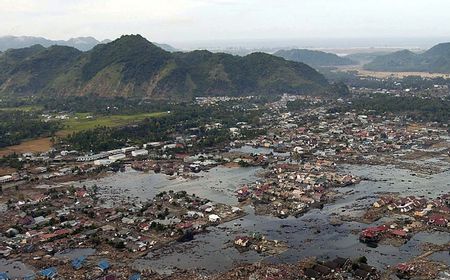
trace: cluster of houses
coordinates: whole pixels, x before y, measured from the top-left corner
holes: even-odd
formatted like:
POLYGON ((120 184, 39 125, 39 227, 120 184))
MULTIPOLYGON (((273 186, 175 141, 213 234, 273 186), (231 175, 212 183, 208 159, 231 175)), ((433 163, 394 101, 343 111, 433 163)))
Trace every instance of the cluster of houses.
POLYGON ((383 239, 395 238, 404 240, 405 242, 412 237, 408 229, 398 228, 396 224, 386 225, 385 223, 384 225, 366 228, 361 232, 359 237, 360 241, 366 243, 371 244, 375 244, 379 242, 383 239))
MULTIPOLYGON (((450 231, 450 194, 445 194, 435 199, 418 198, 413 196, 404 197, 392 196, 382 196, 374 203, 372 208, 367 211, 365 215, 368 221, 373 221, 381 218, 386 215, 397 215, 398 217, 396 222, 367 228, 362 231, 359 237, 360 241, 371 244, 375 244, 386 239, 396 239, 406 241, 416 232, 428 229, 436 229, 442 231, 450 231)), ((400 245, 403 243, 396 243, 400 245)))
POLYGON ((250 100, 255 98, 255 96, 243 96, 239 97, 225 96, 207 96, 203 97, 196 97, 195 100, 196 104, 200 105, 201 106, 211 106, 216 105, 223 102, 237 101, 250 100))
POLYGON ((236 236, 234 240, 234 246, 241 252, 247 251, 249 250, 253 250, 259 253, 274 254, 279 254, 287 249, 286 244, 277 240, 269 240, 263 235, 257 232, 249 234, 251 235, 236 236))
MULTIPOLYGON (((14 258, 19 257, 23 261, 31 264, 35 267, 45 267, 48 263, 48 259, 57 253, 72 248, 77 244, 75 248, 93 248, 98 251, 108 251, 114 253, 113 261, 132 260, 140 256, 150 249, 163 246, 177 240, 181 242, 191 240, 194 234, 204 231, 208 227, 239 218, 244 214, 240 208, 212 202, 183 192, 166 192, 158 194, 155 198, 144 203, 122 203, 111 208, 103 204, 95 187, 89 189, 68 186, 29 193, 25 191, 20 195, 16 194, 9 199, 7 208, 0 218, 0 257, 7 258, 14 258)), ((73 259, 74 270, 83 269, 84 259, 73 259)), ((52 273, 45 277, 52 279, 57 270, 50 269, 52 273)), ((97 256, 88 256, 88 261, 93 262, 97 256)), ((70 275, 71 270, 58 272, 70 275)))
POLYGON ((291 216, 298 216, 315 207, 322 207, 324 203, 331 201, 336 194, 333 188, 346 186, 358 183, 359 179, 351 175, 345 174, 338 174, 335 169, 333 162, 320 160, 313 163, 308 162, 304 164, 296 163, 289 164, 285 163, 280 163, 273 166, 265 175, 264 181, 258 181, 253 184, 247 185, 239 189, 236 194, 240 202, 252 202, 257 214, 266 214, 284 218, 291 216))
POLYGON ((381 210, 386 209, 391 212, 405 214, 412 217, 417 221, 422 223, 423 226, 444 229, 450 229, 450 192, 449 194, 445 194, 435 199, 418 198, 414 196, 403 197, 385 196, 382 197, 373 204, 373 208, 381 210))
MULTIPOLYGON (((266 114, 262 123, 271 124, 267 133, 247 142, 250 146, 270 148, 280 152, 290 152, 293 159, 306 160, 310 158, 320 158, 332 160, 339 163, 359 163, 378 164, 401 163, 413 155, 421 153, 439 153, 448 157, 449 146, 448 142, 449 136, 448 128, 431 122, 421 126, 404 117, 388 115, 364 115, 351 112, 330 112, 323 108, 319 108, 315 110, 309 110, 307 114, 291 112, 279 114, 266 114), (440 149, 434 146, 441 144, 440 149)), ((422 171, 426 171, 427 166, 422 166, 422 171)))

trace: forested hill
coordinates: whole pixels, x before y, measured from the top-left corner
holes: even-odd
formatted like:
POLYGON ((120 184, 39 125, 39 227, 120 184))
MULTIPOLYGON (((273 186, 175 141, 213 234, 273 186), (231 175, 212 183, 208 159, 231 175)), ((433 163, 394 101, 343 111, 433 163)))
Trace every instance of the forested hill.
POLYGON ((73 95, 130 96, 162 98, 170 96, 269 94, 274 93, 297 93, 319 91, 328 85, 326 79, 312 68, 302 63, 287 61, 278 57, 262 53, 254 53, 243 57, 205 51, 195 51, 186 53, 176 52, 168 52, 151 43, 139 35, 126 35, 110 43, 98 45, 88 52, 82 52, 72 47, 54 46, 47 48, 38 45, 23 49, 13 49, 0 54, 0 95, 17 95, 21 96, 49 94, 58 96, 73 95))
POLYGON ((274 55, 284 58, 291 61, 300 62, 316 67, 338 66, 351 65, 357 64, 358 63, 348 58, 338 56, 338 55, 330 53, 319 51, 303 49, 294 49, 290 50, 283 50, 277 51, 274 55))
POLYGON ((365 65, 364 68, 368 70, 379 71, 402 71, 406 72, 410 71, 415 72, 427 72, 450 73, 450 43, 443 43, 437 45, 423 53, 416 53, 406 50, 396 52, 386 55, 377 57, 371 62, 365 65))

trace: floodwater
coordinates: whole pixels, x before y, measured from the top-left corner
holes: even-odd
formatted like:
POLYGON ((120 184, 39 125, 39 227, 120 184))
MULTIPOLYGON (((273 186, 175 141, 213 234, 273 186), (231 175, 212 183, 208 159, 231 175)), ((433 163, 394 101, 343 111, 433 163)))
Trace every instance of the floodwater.
POLYGON ((59 252, 55 254, 55 257, 60 259, 71 260, 75 259, 79 257, 87 257, 95 254, 96 250, 91 248, 77 248, 75 249, 70 249, 59 252))
POLYGON ((110 203, 116 200, 122 200, 129 197, 141 201, 145 201, 152 198, 161 192, 170 190, 177 191, 185 191, 191 194, 195 194, 201 197, 208 198, 216 202, 233 205, 237 203, 234 194, 237 186, 248 183, 254 182, 257 178, 257 172, 263 169, 258 167, 240 168, 231 168, 219 166, 205 172, 205 171, 195 174, 199 178, 195 179, 188 179, 178 178, 172 179, 168 176, 160 173, 156 174, 152 172, 146 173, 137 171, 127 168, 126 172, 119 172, 110 176, 96 180, 84 181, 77 184, 89 186, 95 184, 100 188, 101 197, 110 203))
MULTIPOLYGON (((439 244, 450 242, 450 233, 418 233, 407 243, 399 247, 381 245, 372 249, 359 241, 356 233, 370 225, 354 222, 345 222, 338 226, 330 226, 330 215, 355 215, 360 214, 375 201, 378 193, 393 192, 409 195, 435 197, 450 190, 450 171, 434 175, 423 175, 408 170, 387 166, 344 165, 339 167, 340 171, 349 173, 366 178, 360 184, 338 189, 344 195, 334 203, 327 205, 322 209, 313 209, 299 218, 290 217, 286 219, 255 215, 251 207, 244 208, 248 215, 241 219, 226 223, 216 227, 211 227, 207 233, 197 235, 193 241, 184 243, 176 243, 172 246, 149 253, 146 257, 135 261, 134 267, 152 269, 161 273, 170 273, 174 268, 187 269, 198 269, 208 273, 225 271, 240 263, 261 261, 270 262, 296 262, 305 257, 315 256, 321 258, 366 256, 371 264, 381 269, 407 260, 422 253, 419 245, 424 242, 439 244), (252 251, 240 253, 231 245, 236 235, 248 234, 252 232, 259 232, 271 239, 283 241, 288 244, 289 250, 277 256, 265 256, 252 251)), ((135 171, 129 168, 124 172, 116 173, 101 179, 80 182, 77 184, 89 186, 96 184, 106 202, 110 204, 129 198, 138 202, 153 198, 158 192, 171 190, 178 191, 183 190, 214 201, 234 205, 238 204, 235 194, 236 188, 259 179, 257 175, 261 168, 228 168, 219 166, 208 171, 198 173, 197 179, 173 179, 163 174, 146 173, 135 171)), ((429 258, 449 264, 448 252, 434 254, 429 258)), ((13 264, 6 264, 4 260, 0 260, 0 271, 13 271, 10 275, 14 275, 13 264)), ((18 268, 24 265, 16 262, 18 268)), ((73 250, 65 254, 74 254, 73 250)))
POLYGON ((34 272, 32 268, 19 261, 0 258, 0 272, 5 272, 12 279, 21 279, 26 276, 34 275, 34 272))
MULTIPOLYGON (((197 235, 194 241, 183 243, 177 243, 170 247, 153 252, 133 264, 137 268, 150 268, 161 273, 170 273, 174 268, 187 269, 199 269, 208 272, 220 272, 231 268, 236 263, 261 261, 274 262, 295 262, 304 257, 315 256, 322 258, 332 258, 336 256, 351 257, 366 256, 372 265, 382 269, 421 254, 420 243, 427 242, 442 244, 450 242, 450 233, 418 233, 408 242, 400 247, 381 245, 373 249, 358 241, 356 233, 370 225, 353 222, 346 222, 338 226, 330 226, 330 215, 351 215, 360 214, 376 200, 377 193, 390 192, 398 192, 404 195, 435 197, 450 190, 450 171, 434 175, 421 175, 411 171, 388 166, 365 166, 345 165, 340 167, 340 171, 368 178, 357 185, 338 189, 344 195, 334 203, 326 206, 322 209, 313 209, 300 218, 291 217, 286 219, 254 215, 252 207, 245 208, 248 215, 242 219, 226 223, 216 228, 211 228, 208 233, 197 235), (264 256, 253 252, 239 253, 232 245, 235 236, 253 232, 260 232, 269 238, 286 242, 290 249, 278 256, 264 256)), ((114 191, 123 192, 130 196, 137 196, 141 199, 151 198, 160 191, 175 190, 184 190, 215 201, 236 205, 237 201, 234 195, 235 190, 241 185, 258 179, 256 175, 260 168, 232 168, 218 167, 206 172, 199 173, 200 178, 192 180, 169 180, 167 175, 129 171, 98 180, 94 182, 106 191, 108 196, 114 196, 114 191), (106 186, 112 186, 111 190, 106 186)), ((449 263, 448 255, 438 253, 431 257, 449 263)))

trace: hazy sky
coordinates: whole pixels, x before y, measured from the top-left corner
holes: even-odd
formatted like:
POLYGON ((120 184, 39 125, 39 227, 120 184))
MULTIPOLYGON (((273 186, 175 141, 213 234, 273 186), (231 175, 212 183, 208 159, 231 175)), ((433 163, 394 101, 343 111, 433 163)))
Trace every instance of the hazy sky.
POLYGON ((99 39, 113 39, 122 34, 141 34, 153 41, 170 43, 177 42, 203 40, 209 41, 220 40, 303 38, 396 37, 450 37, 450 0, 444 0, 0 0, 0 35, 23 35, 42 36, 54 39, 66 39, 79 36, 93 36, 99 39))

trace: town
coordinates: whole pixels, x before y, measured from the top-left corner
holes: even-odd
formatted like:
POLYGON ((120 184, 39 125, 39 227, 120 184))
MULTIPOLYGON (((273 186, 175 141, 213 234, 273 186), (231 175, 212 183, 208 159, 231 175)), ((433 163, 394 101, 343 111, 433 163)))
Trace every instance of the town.
MULTIPOLYGON (((32 269, 6 271, 7 275, 28 279, 45 278, 81 279, 89 275, 106 279, 158 279, 157 271, 137 269, 133 263, 151 252, 195 239, 197 235, 207 235, 211 228, 231 223, 239 228, 240 221, 247 216, 248 207, 252 208, 255 216, 267 216, 282 220, 294 217, 306 216, 345 198, 348 194, 358 192, 361 183, 372 179, 344 170, 342 166, 360 165, 371 166, 382 165, 407 170, 421 176, 432 176, 449 170, 450 141, 448 123, 417 121, 405 115, 336 110, 331 104, 316 96, 284 96, 280 99, 262 104, 258 98, 250 97, 244 99, 222 98, 197 99, 197 106, 208 108, 240 101, 239 110, 253 112, 258 107, 265 106, 263 113, 258 115, 258 125, 245 121, 204 123, 197 126, 188 126, 172 135, 171 139, 131 145, 94 153, 71 149, 71 144, 62 141, 46 152, 17 154, 6 157, 11 162, 18 162, 20 167, 8 174, 9 169, 2 169, 1 216, 1 239, 0 252, 5 260, 18 259, 32 269), (236 185, 229 195, 231 203, 218 202, 208 196, 206 188, 200 193, 193 193, 177 187, 177 183, 195 182, 215 170, 243 170, 254 167, 258 170, 254 181, 236 185), (111 196, 109 186, 98 186, 96 182, 131 172, 164 178, 173 189, 166 189, 149 197, 134 196, 124 191, 111 196), (207 136, 200 131, 225 131, 229 140, 207 148, 197 146, 207 136), (299 102, 310 105, 300 111, 293 106, 299 102)), ((365 214, 350 219, 368 224, 359 234, 359 240, 373 247, 379 243, 397 247, 407 243, 418 232, 449 232, 449 193, 436 197, 402 197, 396 193, 379 195, 365 214), (391 217, 391 220, 376 224, 391 217)), ((237 230, 231 237, 238 254, 243 254, 250 250, 265 256, 283 254, 288 248, 285 241, 272 239, 260 233, 237 230)), ((361 279, 378 279, 382 270, 351 265, 351 260, 338 259, 333 263, 311 263, 297 274, 317 279, 338 271, 360 275, 361 279)), ((413 260, 391 265, 400 269, 389 272, 405 275, 419 275, 417 269, 412 272, 413 260)), ((348 217, 337 215, 330 223, 337 226, 349 221, 348 217)), ((448 252, 448 242, 432 248, 430 252, 448 252)), ((337 104, 343 108, 348 101, 341 99, 337 104)), ((439 271, 448 269, 443 265, 439 271)))

